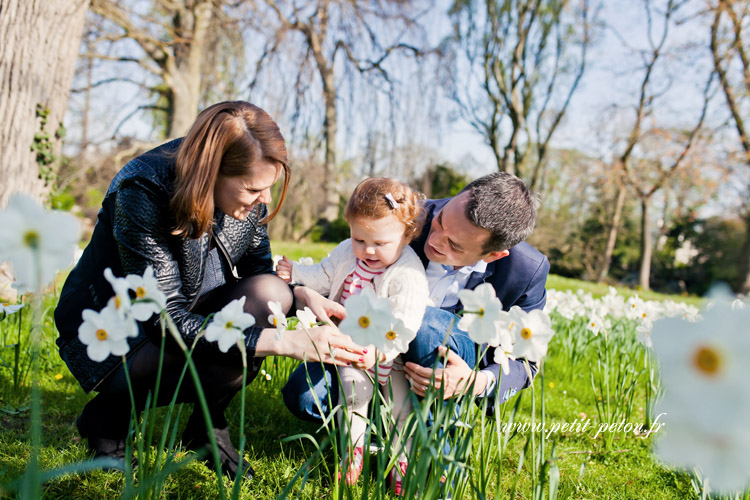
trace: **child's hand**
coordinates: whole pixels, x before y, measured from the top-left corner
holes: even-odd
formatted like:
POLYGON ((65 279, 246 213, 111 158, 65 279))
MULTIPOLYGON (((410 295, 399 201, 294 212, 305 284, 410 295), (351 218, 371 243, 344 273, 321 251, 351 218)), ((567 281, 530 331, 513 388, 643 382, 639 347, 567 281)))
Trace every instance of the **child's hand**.
POLYGON ((372 345, 368 345, 363 351, 363 361, 357 362, 354 363, 354 366, 362 370, 366 370, 374 366, 376 360, 376 353, 379 354, 380 362, 385 361, 385 355, 377 352, 376 348, 372 345))
POLYGON ((281 260, 277 264, 276 271, 276 275, 287 283, 291 283, 292 279, 292 263, 288 260, 286 256, 283 256, 281 260))

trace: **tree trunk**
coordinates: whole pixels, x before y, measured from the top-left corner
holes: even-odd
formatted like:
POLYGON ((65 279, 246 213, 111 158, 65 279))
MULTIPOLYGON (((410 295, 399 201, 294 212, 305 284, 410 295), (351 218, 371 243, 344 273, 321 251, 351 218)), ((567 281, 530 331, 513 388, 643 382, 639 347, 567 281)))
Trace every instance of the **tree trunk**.
POLYGON ((611 225, 609 230, 607 243, 603 260, 597 279, 599 283, 603 282, 608 275, 611 264, 612 254, 613 256, 619 226, 626 194, 626 188, 624 184, 619 189, 611 225))
POLYGON ((746 208, 748 212, 745 218, 745 223, 746 231, 745 238, 740 255, 741 258, 737 290, 738 292, 746 295, 750 295, 750 206, 746 208))
POLYGON ((325 164, 324 185, 325 203, 323 215, 327 220, 332 221, 338 217, 338 193, 336 188, 338 184, 336 172, 336 142, 337 126, 336 93, 333 71, 331 69, 324 79, 325 119, 324 123, 326 147, 325 152, 325 164))
POLYGON ((200 0, 196 2, 189 2, 174 15, 175 32, 179 41, 166 59, 165 70, 165 81, 170 89, 171 101, 168 106, 171 111, 169 118, 167 133, 168 138, 180 137, 186 134, 197 116, 201 93, 202 63, 206 41, 213 13, 211 0, 200 0))
POLYGON ((498 172, 505 172, 505 165, 503 151, 499 142, 498 137, 498 133, 495 129, 491 131, 488 131, 489 144, 492 150, 495 157, 497 166, 498 172))
POLYGON ((41 180, 35 154, 30 149, 40 126, 36 113, 37 103, 49 110, 47 132, 52 136, 53 146, 59 151, 60 141, 53 136, 63 119, 82 35, 84 19, 90 0, 0 0, 0 152, 0 207, 4 207, 12 193, 23 192, 41 198, 45 190, 41 180))
POLYGON ((641 232, 642 230, 641 241, 641 256, 639 280, 640 287, 644 291, 650 290, 650 271, 652 251, 652 239, 649 227, 649 221, 651 198, 641 198, 642 211, 641 232))
POLYGON ((516 122, 514 122, 513 129, 509 140, 505 147, 503 154, 503 158, 502 171, 508 173, 518 176, 518 165, 515 164, 516 153, 519 130, 516 122))
POLYGON ((197 116, 200 98, 200 85, 201 77, 200 72, 193 72, 186 68, 178 68, 174 66, 174 71, 165 73, 165 83, 171 88, 168 99, 168 109, 167 138, 174 138, 183 136, 187 133, 197 116))

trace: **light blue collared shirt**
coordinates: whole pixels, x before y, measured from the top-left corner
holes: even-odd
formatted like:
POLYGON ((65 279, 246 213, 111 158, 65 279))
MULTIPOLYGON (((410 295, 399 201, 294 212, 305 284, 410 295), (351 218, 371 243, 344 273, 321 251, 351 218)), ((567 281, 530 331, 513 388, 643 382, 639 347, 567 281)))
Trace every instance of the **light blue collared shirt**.
MULTIPOLYGON (((454 270, 454 266, 443 265, 430 261, 426 269, 426 274, 430 293, 430 297, 435 307, 442 308, 452 307, 458 303, 459 299, 459 291, 465 288, 472 273, 477 272, 484 273, 488 264, 483 259, 470 266, 464 266, 454 270)), ((481 370, 487 377, 487 385, 484 391, 477 397, 485 397, 490 394, 494 388, 496 381, 494 374, 491 370, 481 370)))
POLYGON ((487 264, 483 259, 473 265, 469 266, 464 266, 456 269, 452 266, 438 264, 434 262, 430 262, 426 268, 426 272, 430 293, 430 297, 435 306, 439 308, 444 308, 451 307, 458 303, 459 299, 458 292, 464 289, 472 273, 475 272, 485 273, 487 264))

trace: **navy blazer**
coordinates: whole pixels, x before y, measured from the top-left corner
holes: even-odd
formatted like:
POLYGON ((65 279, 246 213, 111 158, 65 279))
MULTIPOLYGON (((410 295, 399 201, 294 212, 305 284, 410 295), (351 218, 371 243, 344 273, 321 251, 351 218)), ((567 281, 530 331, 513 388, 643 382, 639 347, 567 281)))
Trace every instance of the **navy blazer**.
MULTIPOLYGON (((515 305, 526 311, 543 308, 546 302, 546 281, 550 266, 548 259, 531 245, 523 241, 509 249, 509 255, 488 264, 485 272, 473 272, 464 288, 472 290, 482 283, 491 283, 506 312, 515 305)), ((494 353, 490 351, 480 365, 485 369, 491 370, 500 383, 496 390, 501 390, 501 400, 505 401, 519 390, 529 385, 529 380, 522 362, 510 360, 510 374, 500 376, 500 366, 490 361, 494 358, 494 353)), ((429 233, 432 219, 452 198, 437 200, 427 200, 425 205, 426 217, 421 234, 410 244, 420 258, 426 268, 429 262, 423 249, 429 233)), ((455 313, 463 307, 460 302, 446 309, 455 313)), ((536 374, 536 366, 532 364, 532 374, 536 374)))

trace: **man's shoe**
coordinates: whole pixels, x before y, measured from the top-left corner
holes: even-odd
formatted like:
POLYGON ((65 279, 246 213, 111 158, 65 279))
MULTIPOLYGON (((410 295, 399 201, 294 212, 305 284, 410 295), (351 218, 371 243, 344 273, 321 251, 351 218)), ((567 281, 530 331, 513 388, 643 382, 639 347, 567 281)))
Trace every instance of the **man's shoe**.
MULTIPOLYGON (((215 428, 213 430, 216 441, 222 472, 229 475, 234 479, 237 475, 238 469, 241 467, 243 477, 248 480, 253 479, 255 472, 248 462, 244 458, 240 458, 239 454, 232 444, 229 436, 228 427, 219 429, 215 428)), ((213 464, 211 445, 209 440, 204 431, 202 435, 190 435, 188 428, 183 434, 183 441, 187 449, 203 454, 204 458, 209 464, 213 464)))

